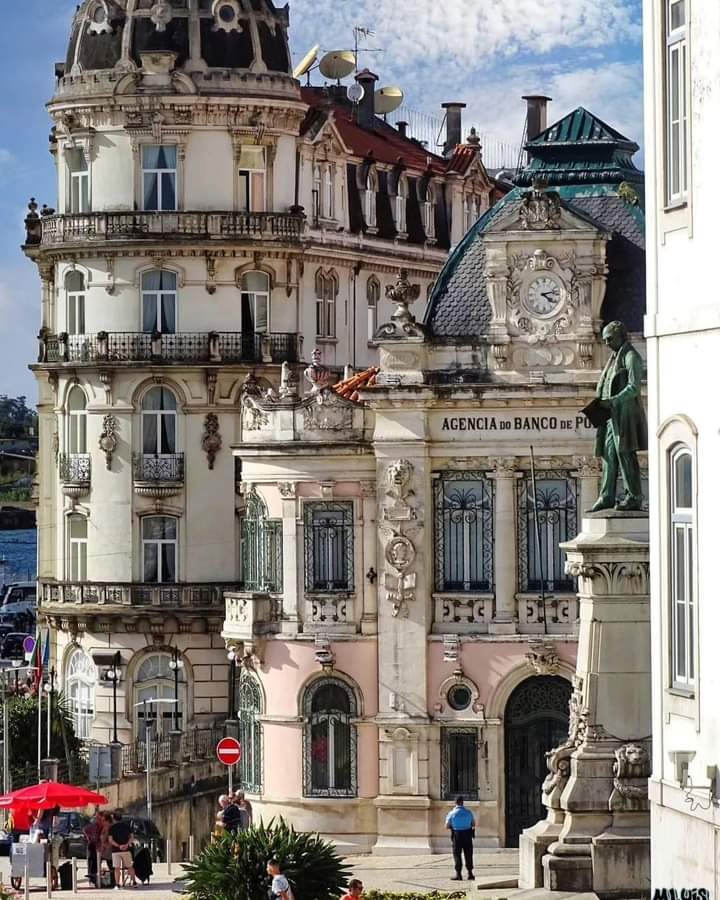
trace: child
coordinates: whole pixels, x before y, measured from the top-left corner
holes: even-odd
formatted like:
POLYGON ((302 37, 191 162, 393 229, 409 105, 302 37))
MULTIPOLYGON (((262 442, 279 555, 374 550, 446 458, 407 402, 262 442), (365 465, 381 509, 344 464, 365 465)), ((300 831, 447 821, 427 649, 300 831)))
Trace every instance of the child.
POLYGON ((363 896, 363 883, 358 879, 353 879, 349 882, 348 889, 348 893, 343 896, 342 900, 355 900, 363 896))
POLYGON ((272 900, 293 900, 293 895, 287 878, 281 873, 281 869, 279 861, 273 858, 267 864, 267 873, 272 877, 271 894, 272 900))

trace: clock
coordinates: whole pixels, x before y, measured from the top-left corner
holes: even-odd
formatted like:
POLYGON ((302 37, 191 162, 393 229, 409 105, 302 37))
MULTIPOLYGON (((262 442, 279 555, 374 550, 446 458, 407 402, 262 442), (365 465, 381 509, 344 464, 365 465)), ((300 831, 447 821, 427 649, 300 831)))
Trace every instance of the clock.
POLYGON ((534 279, 528 286, 526 304, 529 311, 535 315, 544 317, 549 316, 556 312, 562 300, 562 289, 558 280, 547 275, 543 275, 534 279))

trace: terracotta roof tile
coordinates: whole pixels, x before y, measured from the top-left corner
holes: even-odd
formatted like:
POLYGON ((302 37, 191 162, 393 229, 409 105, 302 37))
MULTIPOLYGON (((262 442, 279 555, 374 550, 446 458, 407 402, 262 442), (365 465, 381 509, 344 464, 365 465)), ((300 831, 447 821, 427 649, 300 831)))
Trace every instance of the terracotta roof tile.
POLYGON ((373 386, 376 382, 379 371, 379 367, 371 367, 333 385, 333 390, 341 397, 348 400, 359 401, 359 388, 373 386))

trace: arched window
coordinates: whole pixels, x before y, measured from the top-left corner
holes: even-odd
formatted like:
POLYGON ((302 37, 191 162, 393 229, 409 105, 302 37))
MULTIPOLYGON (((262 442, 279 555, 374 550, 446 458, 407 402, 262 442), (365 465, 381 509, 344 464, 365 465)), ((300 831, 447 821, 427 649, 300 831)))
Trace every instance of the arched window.
POLYGON ((305 795, 312 797, 353 797, 357 795, 357 730, 353 720, 357 714, 357 700, 351 688, 339 679, 324 678, 316 681, 306 690, 303 702, 304 722, 304 781, 305 795))
POLYGON ((176 332, 177 315, 177 276, 172 272, 161 270, 153 270, 142 275, 142 302, 143 332, 150 333, 172 334, 176 332))
POLYGON ((84 582, 87 578, 87 554, 88 522, 85 516, 74 514, 67 517, 68 553, 68 564, 67 569, 69 579, 74 582, 84 582))
POLYGON ((431 240, 435 238, 436 193, 435 188, 431 183, 428 183, 425 194, 425 199, 422 206, 423 216, 423 223, 426 240, 431 240))
POLYGON ((76 736, 81 739, 86 740, 90 737, 91 728, 95 713, 95 690, 97 679, 97 670, 94 662, 90 656, 81 649, 76 649, 69 658, 66 670, 65 692, 68 700, 73 721, 76 736))
POLYGON ((241 279, 241 329, 244 334, 262 334, 268 331, 269 323, 270 277, 263 271, 250 271, 242 274, 241 279))
POLYGON ((147 516, 142 519, 142 541, 143 581, 147 583, 173 583, 177 581, 177 560, 178 556, 177 519, 166 516, 147 516))
POLYGON ((695 684, 695 639, 696 617, 694 574, 695 491, 692 453, 687 446, 677 445, 670 451, 670 517, 671 537, 670 560, 670 580, 672 623, 672 685, 687 689, 695 684))
POLYGON ((74 269, 66 274, 65 285, 67 304, 66 321, 68 335, 85 334, 85 282, 83 274, 74 269))
POLYGON ((367 175, 366 185, 364 193, 364 207, 365 225, 369 228, 374 228, 377 223, 377 205, 378 175, 372 168, 367 175))
POLYGON ((338 289, 339 285, 337 276, 334 271, 326 273, 320 268, 316 274, 315 284, 316 290, 316 336, 321 337, 336 337, 336 310, 338 289))
POLYGON ((86 398, 82 389, 76 386, 69 392, 67 404, 68 416, 68 438, 67 442, 68 452, 72 454, 87 453, 87 419, 86 398))
POLYGON ((169 389, 162 387, 155 387, 148 391, 143 398, 142 413, 143 454, 150 455, 175 454, 177 445, 177 402, 175 396, 169 389))
POLYGON ((243 672, 237 682, 236 708, 239 725, 239 740, 243 748, 243 752, 238 768, 239 788, 258 794, 262 789, 263 755, 262 726, 259 718, 263 711, 261 688, 255 678, 247 672, 243 672))
POLYGON ((268 519, 266 506, 263 500, 254 489, 246 495, 244 512, 241 521, 241 552, 242 582, 244 590, 260 592, 282 592, 282 521, 268 519))
POLYGON ((377 327, 378 305, 379 307, 381 289, 379 280, 373 275, 368 279, 367 286, 367 301, 368 323, 368 341, 372 341, 374 337, 377 327))
POLYGON ((177 726, 179 730, 183 730, 185 724, 187 695, 187 687, 184 668, 173 669, 172 664, 173 658, 169 653, 158 652, 145 656, 137 670, 134 682, 134 705, 136 711, 137 737, 143 741, 148 729, 152 737, 165 736, 177 726), (148 702, 157 699, 171 702, 155 703, 148 702))
POLYGON ((397 193, 395 199, 395 221, 396 229, 399 234, 405 234, 407 231, 407 202, 409 194, 409 189, 407 177, 405 175, 401 175, 398 180, 397 187, 397 193))

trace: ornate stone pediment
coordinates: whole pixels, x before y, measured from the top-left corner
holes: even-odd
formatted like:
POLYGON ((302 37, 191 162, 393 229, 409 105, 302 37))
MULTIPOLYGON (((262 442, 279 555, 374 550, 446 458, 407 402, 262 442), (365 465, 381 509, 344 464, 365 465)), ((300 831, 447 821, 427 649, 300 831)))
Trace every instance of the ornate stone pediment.
POLYGON ((303 429, 314 431, 346 431, 352 429, 353 423, 355 404, 340 397, 330 388, 326 387, 321 389, 303 404, 303 429))

